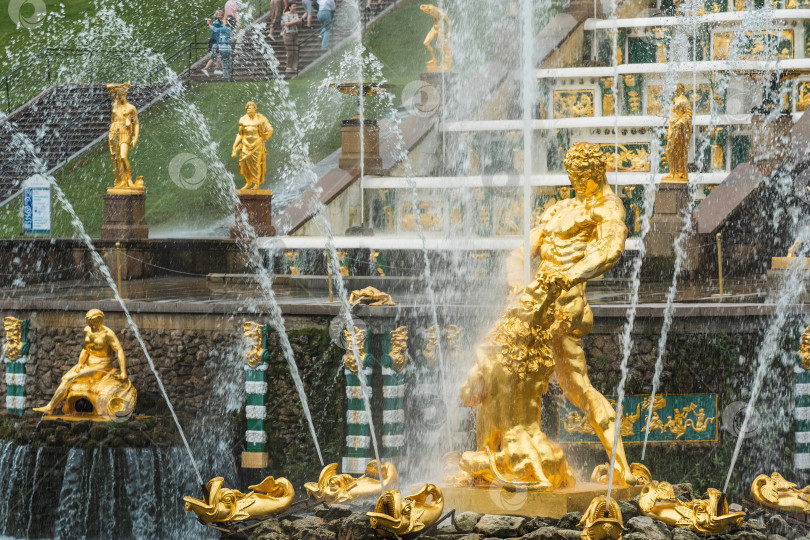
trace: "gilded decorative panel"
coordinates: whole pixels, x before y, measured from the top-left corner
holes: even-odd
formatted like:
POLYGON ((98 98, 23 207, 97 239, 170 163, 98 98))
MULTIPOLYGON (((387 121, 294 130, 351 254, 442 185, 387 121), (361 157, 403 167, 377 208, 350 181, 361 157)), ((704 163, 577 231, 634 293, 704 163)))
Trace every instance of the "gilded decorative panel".
POLYGON ((803 111, 807 110, 810 106, 810 81, 800 81, 797 83, 796 98, 796 111, 803 111))
MULTIPOLYGON (((420 223, 423 230, 431 232, 439 232, 443 231, 443 224, 442 215, 444 206, 442 202, 436 201, 422 201, 418 204, 420 215, 420 223)), ((418 227, 413 209, 413 204, 409 201, 404 201, 401 206, 401 218, 400 231, 417 231, 418 227)))
POLYGON ((616 167, 616 158, 613 156, 618 153, 618 170, 621 172, 646 172, 650 170, 650 164, 649 160, 650 150, 650 143, 627 143, 616 146, 611 143, 600 144, 601 149, 607 156, 607 171, 614 171, 616 167))
POLYGON ((588 117, 594 116, 594 90, 557 90, 553 92, 554 119, 565 118, 588 117))
MULTIPOLYGON (((683 394, 679 395, 656 396, 651 417, 648 442, 706 442, 718 440, 718 410, 716 394, 683 394)), ((650 395, 631 395, 624 397, 621 431, 624 444, 643 443, 650 402, 650 395)), ((560 409, 560 426, 559 433, 561 442, 600 443, 584 414, 577 408, 566 401, 560 409)), ((605 396, 615 408, 616 396, 605 396)))
MULTIPOLYGON (((740 60, 767 60, 773 55, 780 59, 786 59, 793 58, 794 40, 793 30, 783 30, 779 31, 771 30, 767 31, 763 30, 758 32, 748 31, 738 47, 740 60)), ((720 32, 713 35, 712 59, 717 60, 724 60, 728 58, 731 45, 734 34, 730 32, 720 32)))

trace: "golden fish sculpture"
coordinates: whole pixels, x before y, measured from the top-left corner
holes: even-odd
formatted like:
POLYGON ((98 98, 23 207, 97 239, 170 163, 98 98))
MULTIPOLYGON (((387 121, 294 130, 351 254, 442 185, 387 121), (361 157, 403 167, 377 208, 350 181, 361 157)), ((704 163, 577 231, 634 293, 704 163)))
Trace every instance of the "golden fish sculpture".
POLYGON ((382 494, 376 503, 374 512, 366 513, 370 520, 370 524, 376 533, 384 537, 400 536, 421 531, 433 524, 440 518, 444 507, 443 493, 435 484, 426 484, 416 493, 408 496, 403 499, 400 491, 395 489, 389 490, 382 494))
POLYGON ((223 477, 217 477, 209 481, 206 486, 208 493, 207 501, 188 496, 184 497, 186 512, 194 512, 200 520, 207 523, 240 521, 266 518, 285 511, 290 507, 295 496, 293 486, 287 479, 268 476, 261 483, 248 487, 251 491, 246 494, 237 490, 221 487, 224 481, 223 477))
POLYGON ((605 539, 620 540, 623 532, 623 520, 620 508, 614 497, 610 499, 609 506, 605 495, 601 495, 594 498, 585 513, 579 524, 583 529, 581 536, 582 540, 601 540, 605 539))
POLYGON ((334 463, 326 466, 321 472, 317 483, 311 482, 305 483, 304 486, 309 496, 327 504, 341 503, 350 500, 356 500, 377 495, 386 487, 397 480, 398 474, 393 464, 389 462, 383 463, 381 472, 375 459, 367 465, 364 475, 356 478, 348 474, 337 474, 338 465, 334 463))
POLYGON ((751 495, 756 502, 765 506, 787 512, 802 513, 810 514, 810 503, 808 499, 809 486, 801 490, 797 489, 796 484, 787 481, 778 473, 774 472, 770 476, 763 474, 756 477, 751 487, 751 495))
POLYGON ((688 502, 684 502, 676 498, 671 484, 664 482, 651 482, 643 487, 639 499, 639 505, 643 513, 647 516, 662 522, 670 526, 686 528, 695 532, 716 534, 724 532, 733 526, 740 526, 745 516, 745 512, 735 512, 729 513, 727 502, 720 491, 712 488, 707 489, 708 499, 695 499, 688 502))

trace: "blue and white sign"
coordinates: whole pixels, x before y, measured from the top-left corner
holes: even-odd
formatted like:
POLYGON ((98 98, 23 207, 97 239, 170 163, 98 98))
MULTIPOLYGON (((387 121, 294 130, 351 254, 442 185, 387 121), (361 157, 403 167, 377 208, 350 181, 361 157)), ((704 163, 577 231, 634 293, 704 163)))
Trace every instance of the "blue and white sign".
POLYGON ((23 233, 32 234, 51 234, 51 194, 50 181, 41 175, 35 175, 23 181, 23 233))

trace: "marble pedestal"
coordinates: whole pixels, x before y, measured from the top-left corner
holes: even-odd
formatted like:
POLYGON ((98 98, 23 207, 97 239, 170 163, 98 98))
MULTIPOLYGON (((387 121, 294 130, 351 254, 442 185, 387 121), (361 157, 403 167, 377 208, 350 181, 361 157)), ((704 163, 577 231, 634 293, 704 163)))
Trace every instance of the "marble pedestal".
POLYGON ((268 467, 269 455, 267 452, 252 452, 244 451, 241 455, 241 467, 246 468, 263 469, 268 467))
POLYGON ((113 240, 132 240, 148 238, 148 227, 145 221, 145 195, 142 191, 138 193, 105 193, 104 198, 104 221, 102 227, 101 239, 113 240))
POLYGON ((236 209, 237 217, 234 225, 230 231, 230 238, 235 239, 250 239, 254 237, 275 236, 275 229, 272 224, 272 190, 258 190, 245 191, 239 190, 235 191, 240 202, 236 209), (253 230, 244 227, 240 222, 239 213, 243 211, 246 213, 247 222, 253 230))
POLYGON ((379 127, 376 120, 366 119, 363 126, 362 147, 361 142, 360 120, 356 119, 342 120, 341 132, 342 136, 342 151, 339 160, 339 169, 354 170, 360 169, 361 158, 364 164, 363 168, 367 172, 371 169, 380 169, 382 165, 379 144, 379 127))
POLYGON ((424 83, 420 91, 420 103, 417 107, 418 111, 426 115, 430 115, 438 112, 445 103, 446 96, 453 96, 457 78, 456 74, 452 72, 438 72, 426 72, 420 74, 420 80, 424 83))

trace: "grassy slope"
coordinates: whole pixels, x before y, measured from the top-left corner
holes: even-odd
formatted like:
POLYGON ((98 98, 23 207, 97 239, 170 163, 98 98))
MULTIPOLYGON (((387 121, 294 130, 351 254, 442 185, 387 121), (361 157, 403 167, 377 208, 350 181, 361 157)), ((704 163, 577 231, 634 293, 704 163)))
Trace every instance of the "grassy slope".
MULTIPOLYGON (((290 124, 289 103, 293 104, 299 118, 312 113, 320 123, 311 118, 298 121, 309 146, 309 157, 316 162, 340 147, 339 119, 351 116, 354 105, 352 99, 322 87, 322 81, 336 72, 341 55, 339 50, 326 62, 289 83, 290 99, 283 99, 277 82, 223 83, 194 84, 179 97, 166 100, 141 115, 142 138, 131 156, 135 175, 143 175, 147 186, 147 220, 153 233, 162 234, 171 229, 174 235, 183 232, 190 234, 230 214, 230 208, 222 204, 216 186, 227 185, 227 174, 222 171, 222 165, 241 184, 237 162, 230 154, 238 119, 244 112, 244 103, 250 100, 256 101, 260 112, 268 116, 276 131, 268 144, 268 184, 277 188, 281 177, 289 177, 296 164, 289 148, 298 144, 290 124), (169 163, 181 152, 199 157, 207 166, 208 176, 198 190, 184 189, 170 180, 169 163), (192 115, 195 109, 201 113, 216 149, 209 153, 202 149, 210 143, 192 115)), ((409 82, 417 79, 427 57, 419 38, 429 30, 430 20, 419 11, 419 1, 405 0, 398 8, 365 34, 363 44, 381 60, 383 76, 396 85, 396 95, 409 82)), ((55 177, 90 234, 95 237, 100 234, 102 218, 102 193, 112 182, 112 168, 106 144, 102 143, 58 171, 55 177)), ((0 211, 0 237, 21 235, 20 201, 16 200, 0 211)), ((54 237, 73 237, 73 228, 66 213, 54 205, 54 237)), ((186 178, 194 173, 190 165, 180 171, 186 178)))

